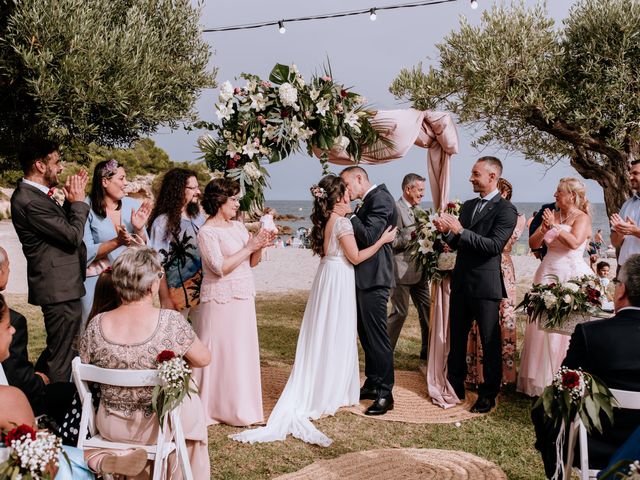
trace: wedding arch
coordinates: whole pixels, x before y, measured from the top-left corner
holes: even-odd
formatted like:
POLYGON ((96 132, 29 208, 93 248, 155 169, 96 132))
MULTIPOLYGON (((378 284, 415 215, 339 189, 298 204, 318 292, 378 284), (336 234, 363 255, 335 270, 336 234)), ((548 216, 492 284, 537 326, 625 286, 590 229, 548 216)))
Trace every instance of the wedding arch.
MULTIPOLYGON (((264 165, 280 161, 292 153, 301 151, 303 141, 308 154, 317 156, 326 168, 327 163, 343 165, 363 164, 373 165, 402 159, 413 145, 427 149, 428 176, 434 207, 437 211, 447 204, 450 184, 450 159, 458 150, 458 137, 455 123, 449 113, 410 109, 382 111, 374 111, 365 107, 366 99, 333 80, 329 66, 323 75, 315 75, 307 83, 295 65, 276 64, 267 82, 252 74, 241 74, 246 83, 242 88, 227 81, 222 84, 216 111, 220 124, 201 122, 195 126, 207 128, 212 133, 199 137, 198 145, 213 175, 233 178, 241 184, 241 207, 245 210, 261 208, 264 188, 267 184, 268 172, 264 165)), ((440 281, 432 282, 430 353, 427 378, 429 393, 435 403, 445 408, 455 405, 457 398, 447 381, 444 364, 448 350, 449 279, 445 277, 440 281)))

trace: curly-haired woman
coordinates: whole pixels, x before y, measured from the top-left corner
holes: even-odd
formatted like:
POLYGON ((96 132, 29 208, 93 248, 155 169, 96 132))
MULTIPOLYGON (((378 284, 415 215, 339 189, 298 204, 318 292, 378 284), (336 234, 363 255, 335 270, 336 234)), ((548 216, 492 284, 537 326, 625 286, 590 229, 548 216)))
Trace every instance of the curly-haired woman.
POLYGON ((194 370, 194 377, 199 385, 208 424, 223 423, 236 426, 249 425, 263 421, 259 349, 255 305, 255 286, 251 269, 260 261, 262 249, 274 240, 274 234, 262 230, 255 236, 250 235, 243 223, 232 220, 237 216, 239 205, 238 195, 240 188, 238 183, 229 179, 214 179, 206 186, 202 201, 203 208, 209 216, 197 235, 203 266, 203 281, 201 286, 199 312, 193 321, 195 331, 212 353, 212 362, 207 368, 194 370))
POLYGON ((183 314, 189 314, 189 309, 197 305, 199 298, 199 289, 202 276, 200 255, 196 239, 200 228, 205 223, 205 217, 200 211, 199 201, 201 194, 195 171, 183 168, 174 168, 165 173, 148 223, 150 230, 149 246, 160 252, 166 276, 160 287, 160 300, 163 307, 182 311, 183 314))
POLYGON ((327 447, 332 441, 310 422, 324 415, 333 415, 341 406, 359 404, 359 369, 357 345, 357 314, 354 266, 373 256, 385 244, 394 240, 397 229, 389 227, 375 244, 363 250, 358 250, 351 222, 333 211, 337 204, 349 204, 350 198, 345 184, 341 177, 330 175, 311 188, 314 204, 311 218, 313 225, 310 239, 313 252, 322 258, 313 282, 300 329, 293 369, 286 386, 272 413, 266 426, 253 430, 248 430, 234 436, 235 440, 252 443, 284 440, 289 433, 306 442, 327 447))

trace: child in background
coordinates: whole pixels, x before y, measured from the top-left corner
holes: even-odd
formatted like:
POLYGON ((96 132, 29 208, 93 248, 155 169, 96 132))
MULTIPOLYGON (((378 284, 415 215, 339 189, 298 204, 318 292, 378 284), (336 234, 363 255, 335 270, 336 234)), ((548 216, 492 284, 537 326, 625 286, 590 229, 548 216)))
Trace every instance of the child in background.
POLYGON ((274 222, 273 213, 273 209, 267 207, 263 209, 263 214, 260 219, 261 228, 267 231, 274 233, 278 233, 278 230, 274 222))

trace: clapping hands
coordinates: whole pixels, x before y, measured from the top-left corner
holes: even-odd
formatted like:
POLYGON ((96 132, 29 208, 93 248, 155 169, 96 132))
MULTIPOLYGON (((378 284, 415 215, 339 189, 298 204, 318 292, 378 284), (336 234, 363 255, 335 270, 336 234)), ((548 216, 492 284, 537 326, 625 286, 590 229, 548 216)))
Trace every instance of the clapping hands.
POLYGON ((638 228, 634 221, 628 216, 624 221, 619 214, 615 213, 610 217, 610 221, 612 229, 618 233, 624 235, 634 235, 638 228))
POLYGON ((442 213, 432 221, 438 231, 441 233, 453 232, 452 233, 456 234, 460 233, 463 229, 462 225, 457 217, 448 213, 442 213))
POLYGON ((64 186, 62 189, 66 200, 70 202, 83 201, 85 197, 85 192, 88 181, 88 173, 83 168, 77 173, 68 177, 67 178, 64 186))
POLYGON ((153 204, 150 200, 145 200, 140 207, 135 211, 132 207, 131 219, 131 223, 135 230, 139 232, 144 229, 148 221, 149 217, 151 213, 153 204))
POLYGON ((254 252, 266 247, 271 244, 272 244, 276 237, 276 233, 266 230, 262 229, 255 235, 251 235, 247 243, 247 247, 250 251, 254 252))

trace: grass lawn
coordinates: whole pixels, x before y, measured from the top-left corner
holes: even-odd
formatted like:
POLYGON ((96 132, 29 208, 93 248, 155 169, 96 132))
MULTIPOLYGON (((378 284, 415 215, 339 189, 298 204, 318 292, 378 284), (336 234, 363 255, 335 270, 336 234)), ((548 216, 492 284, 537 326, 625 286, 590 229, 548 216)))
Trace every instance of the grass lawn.
MULTIPOLYGON (((434 448, 466 451, 496 463, 504 470, 509 479, 544 479, 542 463, 533 445, 535 436, 529 417, 530 400, 510 387, 505 387, 500 397, 498 407, 492 414, 462 423, 461 428, 450 424, 439 425, 435 424, 420 425, 372 420, 342 411, 334 417, 321 419, 315 424, 335 442, 328 448, 313 446, 291 438, 284 442, 250 445, 241 444, 228 439, 226 435, 237 432, 241 429, 221 425, 209 427, 209 442, 213 479, 260 479, 298 470, 319 459, 330 459, 349 452, 383 448, 434 448)), ((294 358, 297 335, 307 296, 303 292, 288 294, 260 294, 257 299, 257 306, 262 362, 271 365, 291 364, 294 358)), ((412 308, 396 350, 395 363, 396 370, 417 370, 420 336, 416 313, 412 308)), ((26 295, 8 295, 9 304, 29 318, 30 354, 35 358, 44 346, 45 335, 40 309, 26 304, 26 295)), ((521 324, 519 330, 520 342, 523 329, 521 324)))

